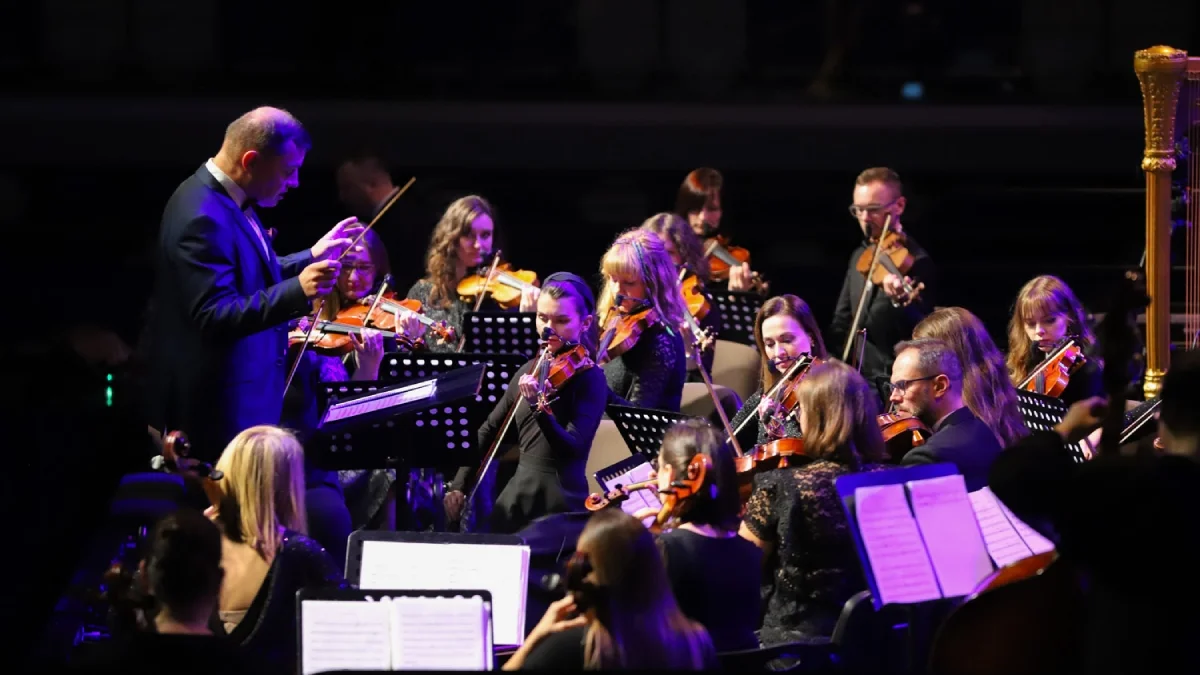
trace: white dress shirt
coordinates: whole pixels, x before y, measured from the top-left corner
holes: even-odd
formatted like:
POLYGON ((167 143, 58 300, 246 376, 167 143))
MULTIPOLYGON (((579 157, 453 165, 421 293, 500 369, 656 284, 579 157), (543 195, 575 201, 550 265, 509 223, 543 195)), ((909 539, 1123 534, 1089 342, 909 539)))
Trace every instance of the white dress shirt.
POLYGON ((206 168, 222 186, 239 207, 243 209, 243 213, 252 225, 267 255, 268 260, 272 259, 274 255, 263 234, 263 229, 252 209, 247 203, 247 194, 239 185, 216 165, 211 157, 205 164, 206 168))

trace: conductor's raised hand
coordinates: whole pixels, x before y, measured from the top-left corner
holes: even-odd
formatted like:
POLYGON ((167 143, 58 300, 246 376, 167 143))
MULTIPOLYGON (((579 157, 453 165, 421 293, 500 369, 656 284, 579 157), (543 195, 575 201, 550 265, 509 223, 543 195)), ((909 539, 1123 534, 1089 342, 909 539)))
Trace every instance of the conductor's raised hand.
POLYGON ((330 259, 336 259, 357 240, 365 228, 355 217, 350 217, 338 223, 315 244, 310 250, 315 261, 330 259))
POLYGON ((328 294, 336 285, 340 270, 340 263, 335 260, 321 260, 310 264, 298 275, 305 296, 311 300, 328 294))

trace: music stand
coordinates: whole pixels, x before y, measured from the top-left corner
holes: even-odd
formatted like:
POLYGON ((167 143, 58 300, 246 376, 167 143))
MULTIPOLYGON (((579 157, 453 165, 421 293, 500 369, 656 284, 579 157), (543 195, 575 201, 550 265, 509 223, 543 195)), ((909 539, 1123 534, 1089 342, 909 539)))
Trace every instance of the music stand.
POLYGON ((536 357, 539 344, 534 312, 481 311, 477 312, 466 312, 463 322, 464 351, 509 354, 522 354, 526 360, 536 357))
POLYGON ((475 364, 395 386, 378 382, 349 382, 327 383, 320 389, 327 401, 317 432, 307 447, 315 467, 330 470, 376 469, 405 465, 434 466, 472 461, 476 443, 475 432, 491 410, 478 402, 486 370, 485 364, 475 364))
POLYGON ((657 459, 666 431, 675 424, 690 419, 704 419, 674 412, 610 404, 606 408, 607 413, 617 426, 618 431, 630 450, 652 460, 657 459))
POLYGON ((755 346, 754 327, 757 314, 763 303, 763 297, 755 292, 733 291, 722 291, 711 296, 719 308, 721 315, 720 337, 724 340, 755 346))
MULTIPOLYGON (((1018 389, 1017 392, 1019 408, 1026 426, 1031 430, 1038 431, 1050 431, 1056 425, 1062 421, 1065 416, 1069 406, 1059 399, 1036 393, 1018 389)), ((1087 458, 1080 442, 1065 444, 1074 461, 1082 464, 1087 458)))

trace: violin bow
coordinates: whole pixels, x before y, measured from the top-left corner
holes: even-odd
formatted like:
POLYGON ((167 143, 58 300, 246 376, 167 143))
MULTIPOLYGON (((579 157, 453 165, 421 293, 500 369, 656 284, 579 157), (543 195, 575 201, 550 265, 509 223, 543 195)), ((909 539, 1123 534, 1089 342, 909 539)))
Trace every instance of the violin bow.
MULTIPOLYGON (((473 312, 479 312, 483 301, 488 291, 489 284, 494 277, 501 259, 501 250, 497 250, 494 255, 493 259, 477 298, 473 312)), ((466 332, 464 327, 463 334, 460 338, 459 343, 455 351, 461 353, 465 346, 466 342, 466 332)))
POLYGON ((892 215, 889 211, 886 217, 884 225, 876 242, 871 264, 868 268, 864 282, 864 287, 859 299, 853 322, 847 336, 847 340, 843 350, 842 361, 846 362, 852 350, 857 331, 862 320, 868 294, 874 285, 871 280, 875 269, 878 265, 882 255, 882 247, 885 236, 892 228, 892 215))
MULTIPOLYGON (((697 369, 701 375, 721 421, 724 429, 729 436, 729 440, 736 453, 737 457, 742 457, 744 453, 741 448, 732 429, 731 424, 716 393, 711 379, 702 362, 702 351, 700 339, 693 335, 691 348, 697 365, 697 369)), ((680 327, 682 331, 691 334, 686 321, 680 327)))
MULTIPOLYGON (((366 235, 378 222, 382 217, 415 182, 415 177, 413 177, 389 199, 349 247, 343 250, 336 260, 340 262, 350 251, 355 249, 366 235)), ((326 297, 324 296, 319 299, 313 314, 313 320, 309 325, 305 333, 303 341, 288 374, 283 392, 285 398, 299 365, 309 344, 311 336, 324 305, 326 297)))

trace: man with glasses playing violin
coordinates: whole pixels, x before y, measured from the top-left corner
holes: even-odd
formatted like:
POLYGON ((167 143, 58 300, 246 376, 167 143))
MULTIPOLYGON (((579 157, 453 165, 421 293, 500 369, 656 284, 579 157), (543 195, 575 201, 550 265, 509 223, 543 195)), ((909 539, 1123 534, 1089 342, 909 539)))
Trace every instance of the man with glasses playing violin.
POLYGON ((988 485, 988 472, 1002 449, 995 435, 985 423, 973 414, 963 401, 963 367, 952 347, 944 341, 928 338, 897 343, 890 382, 886 385, 889 395, 888 399, 898 412, 915 416, 934 432, 923 444, 907 452, 900 462, 905 465, 928 464, 946 462, 954 463, 964 478, 968 492, 977 490, 988 485))
POLYGON ((911 337, 916 324, 932 311, 934 304, 930 290, 935 284, 935 270, 928 254, 903 229, 900 221, 906 205, 900 179, 896 172, 886 167, 865 169, 856 179, 850 213, 858 222, 865 239, 853 252, 828 333, 831 352, 841 354, 848 340, 859 330, 866 328, 866 340, 861 364, 852 357, 848 362, 856 366, 869 382, 882 383, 889 375, 892 363, 892 345, 911 337), (861 317, 855 325, 855 315, 866 284, 866 271, 875 251, 875 243, 889 224, 894 237, 885 239, 879 267, 872 277, 874 285, 867 293, 861 317))

